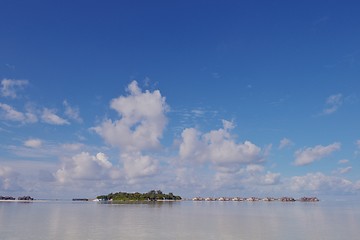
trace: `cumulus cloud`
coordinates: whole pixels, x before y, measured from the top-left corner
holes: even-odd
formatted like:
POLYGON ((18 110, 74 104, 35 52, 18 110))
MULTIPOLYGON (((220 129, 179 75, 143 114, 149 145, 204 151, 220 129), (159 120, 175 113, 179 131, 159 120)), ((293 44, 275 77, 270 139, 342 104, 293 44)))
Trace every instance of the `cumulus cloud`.
POLYGON ((247 165, 244 169, 240 170, 243 180, 241 181, 244 183, 255 185, 274 185, 279 183, 281 174, 279 173, 275 173, 268 171, 264 174, 265 170, 264 166, 256 164, 249 164, 251 165, 247 165))
POLYGON ((121 96, 110 101, 110 107, 118 113, 120 119, 116 120, 106 119, 99 125, 92 129, 97 133, 109 144, 120 149, 121 153, 120 158, 123 164, 125 173, 129 181, 134 182, 139 178, 153 175, 157 170, 157 161, 149 155, 142 154, 144 150, 156 149, 161 146, 160 141, 162 137, 163 131, 167 123, 167 119, 165 114, 168 110, 168 106, 165 101, 165 97, 161 96, 160 90, 150 91, 143 91, 139 87, 137 81, 132 81, 127 88, 128 96, 121 96))
POLYGON ((34 123, 38 120, 35 114, 29 111, 28 111, 24 113, 17 110, 8 104, 0 103, 0 115, 3 119, 16 122, 25 123, 34 123))
POLYGON ((17 90, 19 90, 25 87, 28 83, 28 81, 26 80, 18 80, 8 79, 4 79, 1 81, 1 85, 0 92, 1 96, 5 97, 16 98, 17 96, 17 90))
POLYGON ((290 183, 290 188, 295 191, 303 192, 304 191, 327 192, 351 192, 355 190, 356 184, 346 179, 340 177, 334 176, 327 176, 320 172, 314 173, 309 173, 303 176, 295 176, 291 178, 290 183))
POLYGON ((150 156, 146 155, 143 155, 139 152, 127 152, 120 155, 123 162, 126 175, 130 183, 137 182, 135 181, 139 178, 148 177, 153 175, 157 173, 158 167, 158 162, 150 156))
POLYGON ((287 138, 285 138, 281 139, 281 140, 278 148, 281 149, 282 149, 293 144, 291 140, 287 138))
POLYGON ((55 174, 56 179, 61 183, 70 182, 74 180, 92 180, 109 179, 113 177, 117 174, 118 170, 112 166, 111 162, 108 161, 108 157, 103 153, 99 153, 94 156, 87 152, 83 152, 76 155, 69 159, 65 159, 62 164, 62 166, 55 174))
POLYGON ((246 166, 245 171, 248 173, 252 174, 262 172, 264 171, 264 166, 256 164, 250 164, 246 166))
POLYGON ((123 151, 140 151, 159 147, 163 131, 167 123, 167 119, 165 115, 168 107, 165 101, 165 97, 162 97, 160 91, 158 90, 151 92, 147 90, 144 92, 139 88, 137 82, 133 81, 129 85, 127 89, 129 96, 121 96, 112 100, 110 104, 110 107, 118 112, 120 119, 113 121, 109 119, 105 120, 102 124, 94 128, 95 132, 104 138, 105 141, 114 146, 118 147, 123 151))
POLYGON ((38 148, 42 146, 42 141, 39 139, 29 139, 24 142, 24 146, 32 148, 38 148))
POLYGON ((193 128, 188 128, 183 131, 181 137, 182 137, 179 149, 179 155, 182 160, 202 162, 210 162, 219 167, 223 167, 227 166, 232 169, 235 165, 257 163, 263 161, 262 149, 249 141, 245 141, 244 143, 236 143, 234 137, 230 134, 230 130, 234 128, 234 124, 223 119, 223 127, 217 130, 213 130, 204 134, 202 134, 197 130, 193 128))
POLYGON ((63 104, 65 108, 65 114, 68 118, 76 121, 77 122, 82 123, 83 121, 81 117, 80 118, 80 113, 79 108, 70 106, 70 105, 66 99, 65 101, 64 99, 63 104))
POLYGON ((338 143, 334 143, 327 146, 318 145, 314 147, 304 148, 306 149, 300 149, 295 152, 295 158, 296 156, 294 163, 295 165, 300 166, 310 164, 315 161, 324 158, 324 157, 329 155, 333 152, 340 149, 342 144, 338 143))
POLYGON ((41 117, 41 119, 46 123, 54 125, 65 125, 70 124, 67 120, 62 118, 56 114, 56 110, 52 109, 44 108, 41 117))
POLYGON ((343 99, 342 94, 338 93, 340 94, 336 94, 329 96, 326 100, 326 107, 323 111, 322 114, 327 115, 331 114, 337 111, 340 106, 342 105, 343 101, 343 99))
POLYGON ((273 185, 279 183, 280 177, 280 173, 276 173, 268 172, 261 178, 261 183, 265 185, 273 185))

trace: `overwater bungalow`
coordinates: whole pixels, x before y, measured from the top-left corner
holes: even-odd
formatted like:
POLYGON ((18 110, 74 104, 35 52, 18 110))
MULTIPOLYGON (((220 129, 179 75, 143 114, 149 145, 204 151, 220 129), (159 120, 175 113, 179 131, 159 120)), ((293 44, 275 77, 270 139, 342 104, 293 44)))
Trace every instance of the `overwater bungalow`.
POLYGON ((261 200, 266 201, 273 201, 276 199, 274 198, 270 197, 266 197, 261 200))
POLYGON ((314 197, 303 197, 299 199, 299 201, 304 202, 317 202, 320 200, 318 198, 314 197))
POLYGON ((207 197, 206 199, 205 197, 205 201, 216 201, 216 198, 207 197))
POLYGON ((291 197, 284 197, 280 198, 280 201, 285 202, 292 202, 297 201, 293 198, 291 197))
POLYGON ((204 201, 205 199, 201 197, 195 197, 191 200, 196 201, 204 201))
POLYGON ((257 201, 260 199, 255 197, 254 197, 250 197, 245 200, 249 201, 253 202, 251 201, 257 201))

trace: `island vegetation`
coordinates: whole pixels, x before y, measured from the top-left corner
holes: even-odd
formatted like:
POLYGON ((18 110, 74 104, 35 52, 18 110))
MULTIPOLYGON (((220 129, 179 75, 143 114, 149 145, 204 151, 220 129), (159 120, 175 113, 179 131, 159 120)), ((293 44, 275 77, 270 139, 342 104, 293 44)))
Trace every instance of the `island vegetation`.
POLYGON ((152 190, 146 193, 141 193, 137 192, 133 193, 123 192, 111 193, 107 195, 103 195, 97 196, 97 199, 103 201, 162 201, 166 200, 171 201, 179 200, 183 199, 179 196, 175 195, 171 192, 167 194, 164 193, 160 190, 152 190))

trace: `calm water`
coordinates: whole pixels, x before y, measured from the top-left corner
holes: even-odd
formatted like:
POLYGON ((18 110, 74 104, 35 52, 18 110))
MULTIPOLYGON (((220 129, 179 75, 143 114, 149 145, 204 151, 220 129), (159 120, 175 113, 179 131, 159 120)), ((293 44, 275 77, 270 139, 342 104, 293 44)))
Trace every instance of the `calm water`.
POLYGON ((266 202, 185 202, 138 204, 108 204, 69 202, 40 202, 28 203, 0 202, 0 240, 15 239, 37 239, 59 239, 64 240, 89 239, 167 239, 261 239, 274 240, 315 239, 320 240, 359 239, 360 233, 360 204, 343 202, 294 203, 266 202))

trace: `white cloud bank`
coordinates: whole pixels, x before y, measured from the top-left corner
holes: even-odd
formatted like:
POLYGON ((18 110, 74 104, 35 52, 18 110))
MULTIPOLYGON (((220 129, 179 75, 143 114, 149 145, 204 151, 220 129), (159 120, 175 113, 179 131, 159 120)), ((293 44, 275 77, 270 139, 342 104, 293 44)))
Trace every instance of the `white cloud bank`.
POLYGON ((0 103, 0 114, 1 118, 7 120, 15 122, 26 123, 36 123, 38 120, 37 116, 34 113, 28 109, 25 113, 16 110, 16 109, 9 105, 8 104, 0 103))
POLYGON ((236 143, 235 138, 229 133, 234 127, 233 123, 225 120, 223 120, 223 127, 217 130, 213 130, 207 133, 202 134, 194 128, 188 128, 183 131, 181 137, 182 137, 179 149, 179 155, 182 160, 202 162, 210 162, 221 168, 225 167, 228 170, 234 170, 234 166, 238 166, 244 164, 257 163, 263 161, 262 149, 249 141, 245 141, 244 143, 236 143))
MULTIPOLYGON (((45 123, 53 125, 69 125, 70 123, 68 120, 61 117, 56 113, 57 111, 56 109, 52 109, 44 108, 40 111, 33 109, 30 105, 26 106, 25 112, 19 111, 13 107, 7 104, 0 102, 0 116, 2 119, 14 122, 18 122, 23 124, 28 123, 37 123, 39 118, 45 123)), ((64 102, 65 108, 65 115, 71 119, 81 123, 82 120, 79 114, 79 110, 77 108, 73 108, 66 102, 64 102)))
POLYGON ((333 152, 340 149, 342 144, 338 143, 334 143, 327 146, 318 145, 314 147, 304 148, 306 149, 300 149, 295 152, 295 157, 294 164, 298 166, 308 165, 317 160, 319 160, 329 155, 333 152))
POLYGON ((303 176, 295 176, 291 178, 290 186, 291 190, 298 192, 304 192, 308 191, 315 192, 329 193, 338 192, 353 192, 359 190, 359 185, 358 187, 359 182, 355 182, 355 183, 343 178, 335 176, 328 176, 320 172, 314 173, 309 173, 303 176))
MULTIPOLYGON (((165 186, 174 191, 180 191, 191 195, 197 192, 236 194, 240 192, 244 194, 252 193, 260 195, 291 191, 300 192, 312 191, 325 192, 338 191, 351 192, 360 191, 360 181, 352 182, 340 177, 353 169, 346 166, 333 172, 334 176, 327 176, 322 173, 310 173, 304 176, 296 176, 283 181, 281 174, 277 172, 274 164, 269 169, 265 161, 272 146, 262 148, 248 140, 238 141, 233 132, 235 127, 233 122, 223 120, 220 128, 202 132, 196 128, 185 128, 182 132, 175 152, 162 148, 161 141, 167 122, 166 114, 169 108, 159 90, 151 91, 142 91, 135 80, 127 86, 127 94, 111 100, 110 106, 119 116, 115 119, 106 119, 92 129, 107 143, 113 147, 119 149, 119 164, 112 163, 106 154, 100 152, 96 154, 88 153, 95 150, 82 143, 66 143, 53 145, 36 138, 30 138, 22 143, 21 147, 13 146, 7 148, 18 156, 26 158, 60 158, 60 166, 53 165, 39 170, 38 186, 48 185, 48 189, 61 192, 69 188, 74 192, 105 192, 109 190, 122 188, 148 190, 148 186, 165 186)), ((24 123, 37 120, 37 116, 44 122, 57 125, 69 124, 69 120, 81 121, 78 108, 70 106, 68 102, 63 101, 66 119, 60 117, 54 109, 32 110, 28 108, 25 114, 8 105, 0 103, 0 114, 10 120, 24 123), (26 113, 37 113, 31 119, 26 113)), ((8 192, 18 189, 31 189, 36 181, 33 173, 27 177, 28 168, 23 167, 20 172, 21 176, 9 168, 0 166, 0 189, 8 192)), ((294 164, 298 166, 309 164, 323 158, 340 149, 340 143, 334 143, 327 146, 318 145, 296 151, 294 164)), ((288 139, 283 137, 278 147, 282 149, 293 143, 288 139)), ((199 116, 205 114, 199 110, 191 113, 199 116)), ((103 148, 95 151, 108 151, 103 148)), ((341 161, 342 165, 349 161, 341 161)))
POLYGON ((221 128, 204 133, 194 128, 187 128, 183 130, 179 144, 178 168, 183 170, 177 173, 177 180, 184 186, 190 185, 197 186, 207 191, 222 191, 225 189, 242 189, 277 184, 280 180, 280 173, 266 172, 264 167, 265 159, 270 147, 262 149, 253 143, 247 140, 243 142, 237 142, 235 136, 230 133, 235 127, 231 121, 222 120, 223 125, 221 128), (191 178, 184 172, 193 172, 191 178))
POLYGON ((108 157, 103 153, 97 153, 95 156, 91 155, 87 152, 83 152, 76 155, 69 159, 64 159, 61 167, 55 174, 56 179, 61 183, 66 183, 71 182, 75 180, 104 180, 118 177, 120 175, 118 169, 113 167, 112 163, 108 161, 108 157))
MULTIPOLYGON (((25 105, 25 111, 19 111, 14 107, 8 104, 0 102, 0 118, 9 121, 15 122, 19 122, 23 124, 28 123, 37 123, 39 119, 48 124, 57 125, 69 125, 70 123, 67 119, 63 118, 56 114, 57 110, 55 109, 49 109, 45 107, 42 110, 36 109, 29 103, 25 105)), ((29 82, 26 80, 21 80, 3 79, 0 84, 0 96, 4 97, 17 98, 17 91, 23 89, 29 82)), ((76 107, 72 107, 65 99, 63 102, 65 109, 64 115, 69 119, 73 120, 77 122, 82 123, 82 119, 80 116, 80 110, 76 107)))

